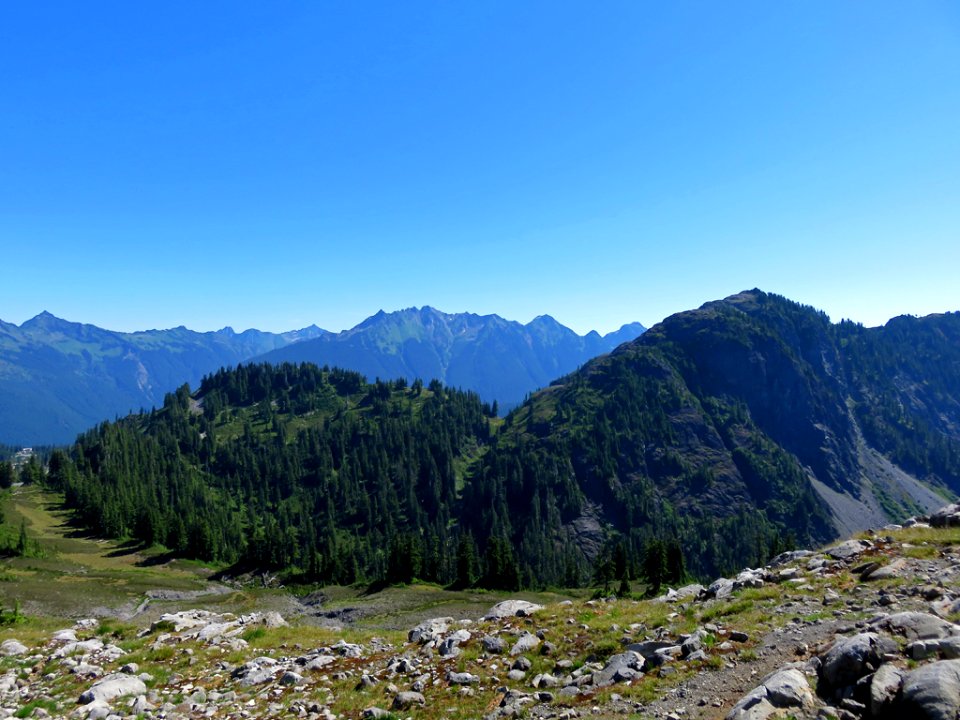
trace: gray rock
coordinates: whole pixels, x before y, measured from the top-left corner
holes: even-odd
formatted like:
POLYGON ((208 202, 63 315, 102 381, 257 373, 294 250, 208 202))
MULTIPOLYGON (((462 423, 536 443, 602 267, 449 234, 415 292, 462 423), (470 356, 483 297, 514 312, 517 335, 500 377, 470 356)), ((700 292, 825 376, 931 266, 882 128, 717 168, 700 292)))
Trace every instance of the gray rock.
POLYGON ((390 711, 377 707, 371 707, 363 710, 362 717, 365 718, 375 720, 380 720, 388 717, 391 715, 390 711))
POLYGON ((784 708, 811 708, 813 704, 813 693, 803 673, 795 668, 784 668, 773 673, 765 678, 760 686, 755 688, 737 702, 725 718, 729 720, 765 720, 784 708))
POLYGON ((641 642, 628 644, 625 649, 640 654, 645 660, 653 662, 657 658, 658 651, 675 646, 677 644, 672 641, 661 641, 649 640, 641 642))
POLYGON ((960 660, 946 660, 919 667, 909 672, 904 679, 902 701, 897 709, 901 717, 915 718, 919 720, 955 720, 960 712, 960 660))
POLYGON ((522 654, 535 648, 540 644, 541 640, 535 635, 528 632, 524 632, 510 650, 510 655, 514 656, 522 654))
POLYGON ((908 640, 917 640, 945 638, 958 634, 959 628, 951 623, 932 614, 919 612, 901 612, 882 618, 875 622, 875 626, 903 636, 908 640))
POLYGON ((645 660, 639 653, 630 650, 613 656, 608 660, 603 669, 593 674, 593 686, 601 687, 635 678, 642 672, 645 660))
POLYGON ((726 720, 766 720, 778 711, 766 698, 764 694, 751 693, 740 699, 734 706, 726 716, 726 720))
POLYGON ((450 658, 455 657, 460 654, 459 643, 456 639, 449 637, 441 642, 438 648, 439 656, 446 658, 450 658))
POLYGON ((734 581, 726 578, 719 578, 709 585, 706 591, 706 596, 718 599, 723 599, 731 595, 734 589, 734 581))
POLYGON ((898 577, 906 566, 906 561, 902 558, 898 558, 890 563, 879 567, 863 574, 862 579, 869 581, 874 581, 898 577))
POLYGON ((99 651, 104 648, 104 643, 98 639, 93 639, 76 642, 70 642, 64 645, 54 653, 54 657, 65 657, 78 654, 85 654, 99 651))
POLYGON ((805 676, 800 670, 793 668, 780 670, 770 675, 761 684, 766 690, 766 696, 769 702, 778 708, 801 707, 810 707, 813 702, 813 694, 805 676))
POLYGON ((854 683, 880 666, 885 654, 896 651, 897 647, 892 640, 874 633, 863 633, 838 640, 823 657, 819 672, 820 679, 825 690, 835 690, 854 683))
POLYGON ((245 674, 239 680, 241 686, 248 687, 263 684, 269 682, 274 678, 275 670, 268 668, 256 668, 245 674))
POLYGON ((524 671, 529 671, 532 666, 532 662, 527 658, 522 656, 517 658, 516 658, 511 667, 511 669, 524 671))
POLYGON ((496 620, 514 616, 525 617, 529 616, 538 611, 543 609, 543 606, 532 602, 516 599, 518 600, 505 600, 493 606, 483 618, 485 620, 496 620))
POLYGON ((687 658, 693 653, 702 649, 701 634, 698 632, 693 634, 681 643, 681 653, 682 657, 687 658))
POLYGON ((0 654, 10 657, 24 654, 29 651, 26 646, 14 639, 9 639, 4 641, 0 646, 0 654))
POLYGON ((293 671, 287 671, 280 677, 280 683, 284 685, 297 685, 303 683, 303 676, 293 671))
POLYGON ((415 705, 423 706, 426 702, 424 697, 420 692, 407 691, 403 691, 396 694, 391 707, 395 710, 406 710, 415 705))
POLYGON ((316 671, 326 667, 335 662, 337 658, 335 656, 327 655, 318 655, 305 661, 304 666, 306 670, 316 671))
POLYGON ((945 638, 938 641, 938 648, 939 652, 944 659, 960 659, 960 637, 953 637, 945 638))
POLYGON ((531 683, 534 688, 540 688, 557 687, 560 683, 559 679, 548 673, 543 673, 538 675, 537 675, 531 683))
POLYGON ((797 550, 784 552, 770 560, 766 567, 775 568, 795 562, 798 560, 810 557, 814 554, 812 551, 806 550, 797 550))
POLYGON ((76 630, 69 628, 56 631, 50 639, 54 642, 60 643, 77 642, 76 630))
POLYGON ((951 504, 940 509, 931 514, 929 518, 929 524, 934 527, 947 527, 960 526, 960 504, 951 504))
POLYGON ((95 683, 79 697, 80 704, 101 703, 107 703, 116 698, 128 695, 141 695, 146 693, 146 687, 143 681, 136 677, 120 673, 116 673, 107 676, 95 683))
POLYGON ((835 559, 842 560, 846 560, 851 559, 857 556, 874 545, 870 541, 864 540, 849 540, 827 549, 826 554, 835 559))
POLYGON ((446 633, 449 627, 455 620, 451 617, 440 617, 427 620, 419 624, 409 631, 408 636, 408 642, 421 644, 425 644, 431 641, 439 640, 444 633, 446 633))
POLYGON ((522 670, 516 669, 511 669, 507 674, 508 679, 515 682, 519 682, 523 681, 526 676, 526 672, 522 670))
POLYGON ((869 708, 873 717, 882 717, 893 705, 900 693, 905 674, 902 670, 890 663, 884 663, 872 677, 870 684, 870 699, 869 708))
POLYGON ((506 644, 501 637, 485 636, 480 641, 485 652, 492 654, 502 654, 506 649, 506 644))
POLYGON ((457 685, 470 685, 479 683, 480 679, 479 676, 466 672, 447 672, 447 679, 450 684, 457 685))
POLYGON ((348 643, 341 639, 340 641, 331 647, 331 650, 341 656, 351 658, 360 658, 363 653, 363 649, 360 645, 348 643))
POLYGON ((930 639, 928 640, 918 640, 911 643, 905 648, 905 654, 912 659, 917 660, 923 660, 934 656, 938 654, 940 647, 940 639, 930 639))

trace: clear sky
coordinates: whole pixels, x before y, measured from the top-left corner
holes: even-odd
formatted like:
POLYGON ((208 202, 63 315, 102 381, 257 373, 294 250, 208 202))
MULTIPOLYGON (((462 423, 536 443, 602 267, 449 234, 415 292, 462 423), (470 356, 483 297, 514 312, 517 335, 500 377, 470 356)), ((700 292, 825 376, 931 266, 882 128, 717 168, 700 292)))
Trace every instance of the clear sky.
POLYGON ((124 2, 4 3, 0 16, 0 319, 19 323, 41 311, 118 330, 158 327, 291 329, 312 323, 338 331, 377 311, 427 304, 449 312, 495 313, 523 322, 545 312, 577 330, 611 330, 632 319, 651 325, 665 315, 757 286, 873 326, 896 314, 960 310, 960 9, 956 0, 625 2, 124 2))

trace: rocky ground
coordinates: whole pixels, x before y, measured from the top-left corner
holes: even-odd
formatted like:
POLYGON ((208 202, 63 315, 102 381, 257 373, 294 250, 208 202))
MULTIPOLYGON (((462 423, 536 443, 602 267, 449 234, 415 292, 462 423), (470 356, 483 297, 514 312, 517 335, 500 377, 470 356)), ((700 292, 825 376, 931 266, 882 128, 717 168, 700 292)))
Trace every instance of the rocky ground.
POLYGON ((276 611, 234 615, 197 609, 168 613, 144 627, 112 620, 83 620, 65 628, 35 618, 0 628, 0 717, 173 718, 299 717, 328 720, 335 718, 568 718, 624 716, 646 718, 957 718, 960 707, 960 581, 960 509, 956 508, 862 536, 816 552, 785 553, 763 568, 743 570, 738 576, 672 590, 656 600, 615 599, 565 602, 544 606, 518 599, 497 604, 484 617, 432 618, 405 632, 326 628, 286 621, 276 611))

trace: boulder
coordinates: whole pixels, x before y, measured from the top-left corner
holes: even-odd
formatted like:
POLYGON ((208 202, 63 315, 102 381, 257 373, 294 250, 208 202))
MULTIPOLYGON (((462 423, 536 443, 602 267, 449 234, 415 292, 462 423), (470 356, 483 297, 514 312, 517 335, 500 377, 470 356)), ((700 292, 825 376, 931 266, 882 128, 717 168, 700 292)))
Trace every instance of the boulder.
POLYGON ((949 527, 960 526, 960 504, 950 504, 932 513, 929 518, 929 524, 934 527, 949 527))
POLYGON ((647 661, 654 661, 657 657, 658 651, 676 646, 676 642, 670 641, 647 640, 637 643, 631 643, 626 646, 626 650, 638 653, 647 661))
POLYGON ((777 708, 800 707, 807 707, 813 704, 813 694, 805 676, 800 670, 793 668, 780 670, 770 675, 761 684, 766 690, 767 699, 777 708))
POLYGON ((543 609, 542 605, 523 600, 515 599, 500 602, 493 606, 483 618, 485 620, 496 620, 511 617, 527 617, 538 611, 543 609))
POLYGON ((873 544, 869 541, 865 540, 849 540, 829 548, 825 551, 828 556, 838 560, 849 560, 854 558, 859 555, 867 549, 871 548, 873 544))
POLYGON ((425 698, 420 692, 406 691, 402 691, 395 695, 392 705, 392 709, 397 710, 406 710, 415 705, 423 706, 426 702, 425 698))
POLYGON ((706 596, 718 599, 723 599, 731 595, 734 589, 734 584, 733 580, 726 578, 719 578, 710 584, 706 590, 706 596))
POLYGON ((426 620, 413 628, 408 632, 408 642, 422 644, 437 640, 447 631, 449 627, 454 621, 452 617, 440 617, 426 620))
POLYGON ((51 638, 52 642, 61 643, 76 642, 77 640, 76 631, 71 628, 56 631, 51 638))
POLYGON ((510 653, 511 656, 515 656, 520 655, 533 649, 539 645, 541 641, 537 636, 525 631, 511 648, 510 653))
POLYGON ((645 661, 639 653, 630 650, 610 657, 603 669, 593 674, 593 685, 597 688, 632 679, 641 674, 645 661))
POLYGON ((897 709, 898 716, 920 720, 956 720, 960 711, 960 660, 945 660, 916 668, 907 674, 903 681, 902 701, 897 709))
POLYGON ((479 676, 466 672, 448 672, 447 679, 450 684, 457 685, 466 685, 477 684, 480 680, 479 676))
POLYGON ((320 655, 308 658, 304 658, 304 669, 314 671, 322 669, 335 662, 337 658, 331 655, 320 655))
POLYGON ((780 710, 788 708, 811 708, 813 704, 813 693, 806 678, 800 670, 788 667, 776 671, 765 678, 761 684, 738 701, 726 716, 727 720, 765 720, 775 714, 780 715, 780 710))
POLYGON ((390 717, 391 715, 390 711, 377 707, 371 707, 363 710, 362 717, 365 718, 375 720, 381 720, 390 717))
POLYGON ((888 712, 898 698, 903 682, 905 674, 901 669, 890 663, 884 663, 871 678, 870 687, 870 696, 869 709, 873 717, 881 717, 888 712))
POLYGON ((881 618, 873 623, 878 627, 900 635, 909 640, 940 639, 960 634, 960 628, 949 622, 932 614, 920 612, 901 612, 881 618))
POLYGON ((490 636, 486 636, 481 639, 481 644, 485 652, 492 654, 501 654, 505 652, 506 648, 506 644, 502 638, 490 636))
POLYGON ((146 693, 146 687, 143 681, 137 677, 120 673, 116 673, 107 676, 95 683, 79 697, 80 704, 101 703, 108 703, 116 698, 131 695, 142 695, 146 693))
POLYGON ((906 566, 906 562, 904 558, 899 558, 886 565, 879 566, 879 567, 863 574, 861 579, 869 581, 874 581, 898 577, 906 566))
POLYGON ((882 664, 884 655, 896 651, 897 647, 893 641, 876 633, 869 632, 838 640, 823 657, 819 670, 819 676, 823 690, 836 690, 855 683, 861 678, 877 669, 882 664))
POLYGON ((29 651, 26 646, 14 639, 9 639, 4 641, 0 646, 0 654, 10 657, 24 654, 29 651))
POLYGON ((796 550, 782 553, 778 555, 768 562, 767 568, 777 568, 812 556, 814 553, 808 550, 796 550))

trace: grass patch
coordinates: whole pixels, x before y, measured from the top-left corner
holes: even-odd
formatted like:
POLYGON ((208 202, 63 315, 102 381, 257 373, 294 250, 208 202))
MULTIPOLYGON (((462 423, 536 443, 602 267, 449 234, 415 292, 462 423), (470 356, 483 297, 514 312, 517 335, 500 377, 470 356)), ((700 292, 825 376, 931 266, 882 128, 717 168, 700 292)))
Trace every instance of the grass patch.
POLYGON ((32 716, 36 709, 42 709, 51 714, 56 714, 59 710, 59 704, 52 700, 40 699, 36 699, 16 710, 13 716, 17 718, 27 718, 32 716))
POLYGON ((724 603, 707 609, 701 614, 701 622, 708 622, 720 618, 743 614, 752 610, 755 605, 754 601, 746 598, 742 598, 733 601, 724 603))

